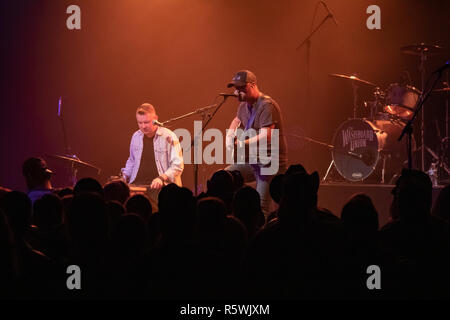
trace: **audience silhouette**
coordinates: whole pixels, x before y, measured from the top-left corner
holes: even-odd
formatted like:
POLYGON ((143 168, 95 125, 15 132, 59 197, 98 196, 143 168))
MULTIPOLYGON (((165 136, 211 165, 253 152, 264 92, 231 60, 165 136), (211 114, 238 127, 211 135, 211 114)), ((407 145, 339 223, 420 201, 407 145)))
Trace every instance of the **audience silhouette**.
MULTIPOLYGON (((450 199, 448 186, 441 191, 432 210, 432 184, 427 174, 414 170, 403 170, 392 191, 391 221, 379 230, 378 213, 370 197, 363 193, 353 195, 343 207, 339 217, 325 208, 318 208, 319 176, 317 172, 309 174, 301 164, 294 164, 271 181, 270 194, 277 207, 266 221, 261 209, 259 195, 254 188, 244 184, 240 173, 218 170, 208 180, 207 191, 195 197, 189 189, 172 184, 164 186, 159 193, 156 213, 146 195, 131 193, 127 184, 118 180, 102 185, 94 178, 81 178, 74 188, 47 189, 32 201, 26 193, 0 188, 0 297, 23 299, 150 299, 154 300, 215 299, 367 299, 450 298, 450 292, 450 199), (80 290, 69 290, 66 284, 67 267, 77 265, 82 273, 80 290), (382 273, 382 290, 369 290, 366 282, 369 276, 367 267, 377 265, 382 273)), ((45 164, 38 158, 30 161, 49 177, 45 164)))
POLYGON ((392 191, 393 199, 391 207, 392 221, 381 229, 380 234, 382 255, 385 260, 383 265, 386 292, 390 297, 401 298, 419 298, 424 299, 450 297, 450 278, 448 272, 450 265, 450 231, 449 224, 437 217, 431 215, 432 197, 432 182, 428 175, 420 171, 403 169, 392 191))

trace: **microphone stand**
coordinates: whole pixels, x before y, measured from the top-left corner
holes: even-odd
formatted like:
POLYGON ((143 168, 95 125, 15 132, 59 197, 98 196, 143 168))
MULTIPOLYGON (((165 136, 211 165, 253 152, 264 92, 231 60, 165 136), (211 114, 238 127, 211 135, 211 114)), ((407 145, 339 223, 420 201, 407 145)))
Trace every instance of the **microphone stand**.
POLYGON ((58 101, 58 115, 62 129, 64 145, 65 153, 68 155, 70 152, 70 147, 68 144, 67 140, 67 136, 65 127, 62 115, 62 107, 61 109, 62 103, 62 97, 60 97, 58 101))
MULTIPOLYGON (((170 119, 166 121, 162 122, 164 126, 169 123, 197 114, 202 114, 202 120, 205 121, 199 134, 202 135, 204 130, 223 104, 224 104, 229 96, 223 96, 223 100, 218 104, 209 105, 205 107, 200 108, 186 114, 170 119), (213 109, 214 107, 215 109, 212 114, 208 114, 209 110, 213 109)), ((194 161, 194 194, 196 197, 198 194, 198 162, 199 161, 194 161)), ((196 148, 198 144, 198 138, 201 137, 197 134, 192 138, 190 148, 194 147, 194 160, 195 160, 195 156, 196 148)))
POLYGON ((69 161, 70 165, 69 170, 70 171, 69 182, 72 186, 75 186, 77 182, 78 165, 82 165, 87 166, 93 168, 97 170, 97 174, 100 174, 101 169, 88 163, 81 161, 77 156, 77 155, 72 153, 70 145, 69 145, 63 116, 62 107, 62 97, 60 97, 58 103, 58 117, 60 120, 63 136, 64 144, 65 156, 55 156, 59 159, 64 159, 65 161, 69 161))
MULTIPOLYGON (((421 96, 417 103, 412 117, 406 124, 402 131, 400 137, 399 135, 398 141, 401 141, 404 135, 407 134, 407 143, 408 165, 408 169, 411 170, 412 168, 412 143, 413 123, 416 118, 418 114, 422 109, 423 105, 430 95, 435 86, 442 75, 442 71, 439 71, 437 77, 428 91, 425 91, 426 87, 425 85, 421 96)), ((431 78, 431 77, 427 80, 427 85, 431 78)), ((435 75, 433 73, 431 76, 435 75)), ((424 146, 422 144, 422 149, 424 146)), ((422 165, 423 168, 423 162, 422 165)), ((422 126, 423 128, 423 123, 422 126)))
POLYGON ((309 35, 300 43, 296 49, 297 51, 305 45, 306 45, 306 76, 307 80, 306 99, 306 106, 308 123, 307 128, 307 135, 311 135, 310 129, 311 125, 310 116, 310 93, 311 89, 310 70, 310 59, 311 43, 311 39, 313 36, 329 18, 332 18, 332 14, 328 12, 328 15, 324 17, 317 27, 313 29, 314 20, 316 15, 318 6, 321 2, 319 1, 316 6, 311 27, 311 31, 309 35))
POLYGON ((197 114, 203 114, 210 110, 211 109, 217 107, 217 104, 213 104, 213 105, 206 106, 202 108, 200 108, 186 114, 176 117, 170 119, 162 122, 164 126, 171 123, 172 122, 177 121, 190 116, 197 114))

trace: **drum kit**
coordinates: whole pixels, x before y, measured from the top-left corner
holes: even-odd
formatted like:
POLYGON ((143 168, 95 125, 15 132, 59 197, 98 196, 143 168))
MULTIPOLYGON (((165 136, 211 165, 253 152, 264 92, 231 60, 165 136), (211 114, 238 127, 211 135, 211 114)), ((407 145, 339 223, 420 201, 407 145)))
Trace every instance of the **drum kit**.
MULTIPOLYGON (((353 75, 335 74, 329 74, 334 78, 344 79, 352 84, 353 92, 353 117, 340 124, 333 137, 332 145, 330 145, 332 160, 322 181, 329 181, 330 170, 334 167, 343 178, 351 182, 360 182, 367 179, 375 183, 387 183, 392 184, 402 168, 406 167, 408 157, 406 146, 406 139, 398 141, 400 135, 407 122, 413 117, 416 106, 421 98, 422 92, 414 86, 396 83, 391 83, 384 89, 372 82, 353 75), (370 111, 367 118, 357 118, 358 99, 357 90, 360 85, 367 86, 373 88, 373 101, 365 102, 364 106, 370 111)), ((421 121, 416 123, 420 131, 420 147, 417 148, 413 137, 412 142, 412 152, 421 150, 421 162, 423 172, 425 149, 435 158, 432 166, 438 165, 450 176, 450 168, 443 154, 448 152, 435 153, 424 144, 424 107, 422 113, 421 121)), ((422 75, 422 91, 425 86, 425 62, 428 56, 438 53, 443 48, 434 45, 421 44, 403 47, 400 50, 405 54, 421 56, 420 70, 422 75)), ((446 136, 442 141, 448 145, 448 99, 447 99, 445 123, 446 136)), ((446 93, 450 96, 450 86, 432 91, 436 93, 446 93)))

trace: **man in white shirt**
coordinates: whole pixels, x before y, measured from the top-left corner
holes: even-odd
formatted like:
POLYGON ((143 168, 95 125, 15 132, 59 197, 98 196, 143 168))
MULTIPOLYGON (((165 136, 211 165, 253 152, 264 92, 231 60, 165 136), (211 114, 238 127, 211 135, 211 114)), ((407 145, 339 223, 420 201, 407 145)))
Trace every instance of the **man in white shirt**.
POLYGON ((123 176, 128 183, 138 185, 149 185, 151 190, 160 190, 165 184, 174 183, 181 186, 181 176, 184 166, 182 151, 178 138, 172 131, 166 128, 155 125, 152 121, 158 119, 155 109, 150 103, 145 103, 137 108, 136 117, 139 129, 133 134, 130 145, 130 154, 125 166, 121 171, 123 176))

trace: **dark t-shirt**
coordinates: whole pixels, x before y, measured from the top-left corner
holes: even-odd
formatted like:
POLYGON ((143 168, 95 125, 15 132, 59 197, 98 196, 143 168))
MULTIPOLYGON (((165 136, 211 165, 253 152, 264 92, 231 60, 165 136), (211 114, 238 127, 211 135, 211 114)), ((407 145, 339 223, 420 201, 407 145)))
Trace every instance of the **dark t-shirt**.
MULTIPOLYGON (((255 113, 254 120, 247 129, 251 128, 256 130, 257 135, 262 127, 268 127, 274 124, 275 128, 279 130, 279 157, 280 165, 287 163, 287 150, 283 127, 283 121, 280 108, 274 99, 266 95, 262 94, 254 104, 249 108, 248 102, 242 102, 239 106, 237 112, 237 117, 241 122, 240 128, 244 130, 246 127, 253 111, 255 113)), ((270 152, 270 143, 268 146, 270 152)))
POLYGON ((143 149, 140 163, 138 172, 136 178, 133 183, 134 184, 147 185, 151 183, 158 175, 155 159, 154 149, 153 138, 149 138, 144 135, 143 138, 143 149))

